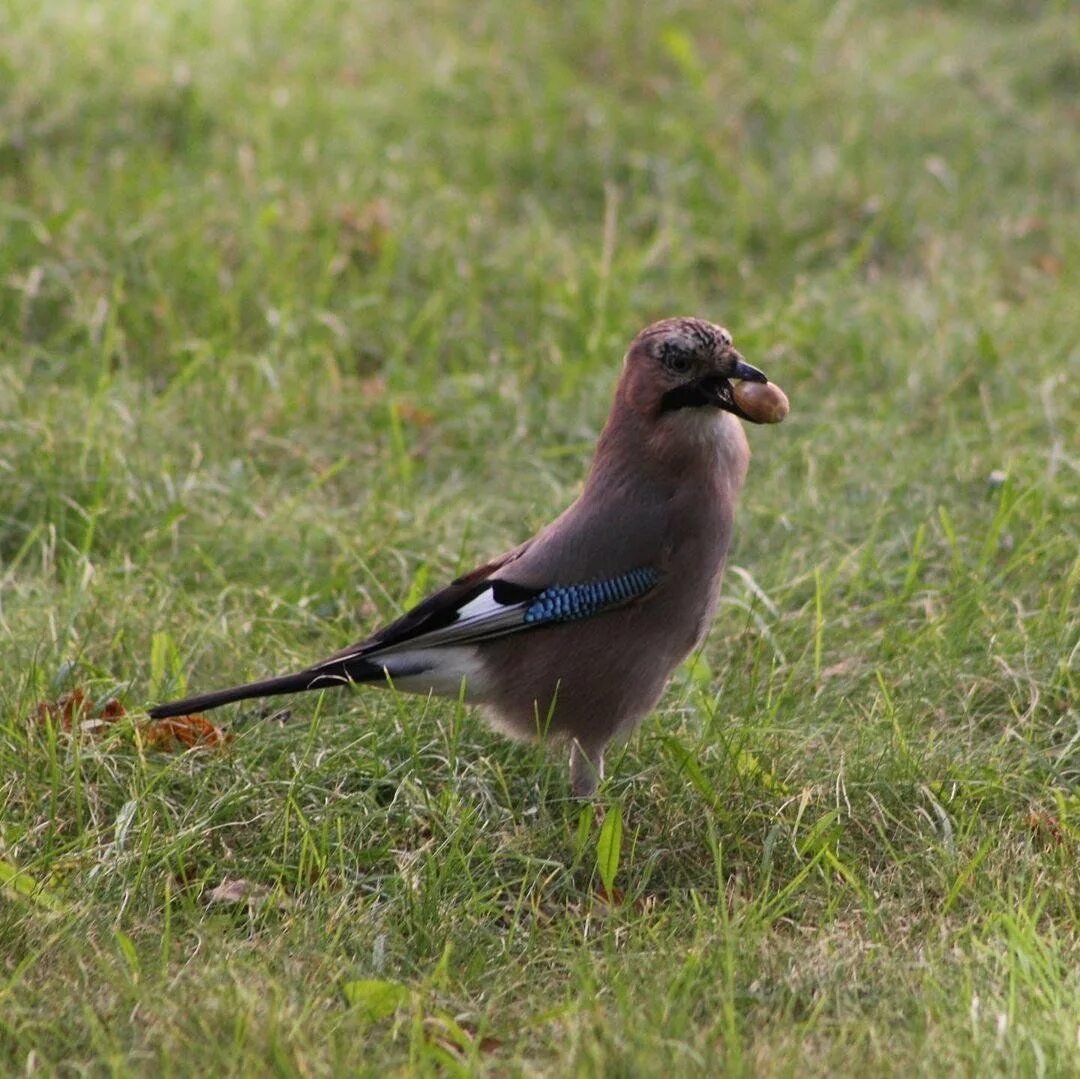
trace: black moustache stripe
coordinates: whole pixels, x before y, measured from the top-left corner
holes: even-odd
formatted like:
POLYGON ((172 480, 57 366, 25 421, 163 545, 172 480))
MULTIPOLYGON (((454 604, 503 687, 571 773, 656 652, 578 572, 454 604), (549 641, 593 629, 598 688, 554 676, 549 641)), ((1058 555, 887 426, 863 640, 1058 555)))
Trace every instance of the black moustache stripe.
POLYGON ((661 399, 660 414, 687 408, 694 408, 706 406, 716 407, 718 403, 715 392, 700 382, 688 382, 680 385, 666 392, 661 399))

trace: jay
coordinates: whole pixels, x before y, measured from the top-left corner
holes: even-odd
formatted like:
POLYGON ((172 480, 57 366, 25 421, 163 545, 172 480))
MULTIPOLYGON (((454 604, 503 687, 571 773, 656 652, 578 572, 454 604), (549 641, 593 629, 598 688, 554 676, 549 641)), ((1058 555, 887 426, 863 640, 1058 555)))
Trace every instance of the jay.
POLYGON ((371 636, 301 671, 159 705, 148 711, 156 719, 202 711, 233 702, 355 683, 390 685, 403 691, 464 698, 483 707, 495 728, 521 740, 543 735, 570 746, 571 788, 576 797, 590 797, 602 775, 604 750, 612 739, 626 737, 655 706, 673 669, 700 643, 714 617, 737 501, 747 473, 750 449, 738 418, 758 421, 741 406, 732 380, 766 384, 766 376, 743 360, 726 328, 695 318, 672 318, 647 326, 630 343, 612 405, 579 499, 528 541, 458 578, 371 636))

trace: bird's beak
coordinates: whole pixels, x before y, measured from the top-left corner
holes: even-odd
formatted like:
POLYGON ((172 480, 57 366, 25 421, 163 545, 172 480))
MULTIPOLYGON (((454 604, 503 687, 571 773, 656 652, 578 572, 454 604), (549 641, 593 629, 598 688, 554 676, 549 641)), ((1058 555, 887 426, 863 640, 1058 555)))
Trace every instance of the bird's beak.
POLYGON ((755 422, 751 417, 746 414, 736 401, 730 379, 761 383, 768 383, 768 378, 764 373, 744 360, 737 352, 733 352, 732 363, 726 376, 715 376, 709 379, 707 384, 712 403, 742 419, 755 422))
POLYGON ((734 364, 729 376, 740 380, 761 383, 769 382, 767 376, 760 370, 745 362, 739 354, 735 353, 734 358, 734 364))

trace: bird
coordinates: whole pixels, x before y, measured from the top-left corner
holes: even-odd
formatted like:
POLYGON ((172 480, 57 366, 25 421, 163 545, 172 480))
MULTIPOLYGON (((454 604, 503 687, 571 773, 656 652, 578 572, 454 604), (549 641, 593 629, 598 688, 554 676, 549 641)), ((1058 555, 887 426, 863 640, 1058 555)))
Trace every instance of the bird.
POLYGON ((628 346, 610 410, 579 496, 564 512, 520 545, 460 576, 366 638, 303 670, 150 707, 152 720, 199 713, 233 702, 354 684, 391 686, 400 691, 458 698, 481 706, 494 729, 522 741, 540 738, 570 746, 570 790, 575 798, 591 798, 603 776, 605 748, 628 737, 655 707, 673 670, 700 645, 713 620, 732 536, 736 505, 747 475, 750 452, 741 420, 757 421, 740 406, 733 382, 768 383, 767 377, 738 353, 728 329, 700 318, 678 316, 641 329, 628 346))

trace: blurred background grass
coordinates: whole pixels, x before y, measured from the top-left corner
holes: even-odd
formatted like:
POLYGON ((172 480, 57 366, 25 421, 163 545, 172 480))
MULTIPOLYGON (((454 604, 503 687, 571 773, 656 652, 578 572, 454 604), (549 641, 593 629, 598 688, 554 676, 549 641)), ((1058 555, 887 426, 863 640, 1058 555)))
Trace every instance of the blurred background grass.
POLYGON ((342 1070, 691 1071, 1065 1072, 1076 1065, 1080 742, 1076 711, 1080 180, 1080 22, 1071 3, 579 3, 148 3, 9 3, 0 22, 0 701, 0 1056, 9 1070, 338 1072, 342 1070), (229 753, 146 753, 123 722, 104 739, 74 738, 35 719, 35 704, 77 686, 138 710, 148 699, 283 670, 349 642, 455 572, 520 540, 574 497, 628 340, 648 320, 681 312, 718 320, 793 399, 784 427, 750 432, 755 455, 721 614, 707 647, 625 755, 601 802, 625 820, 616 907, 596 899, 598 819, 566 801, 562 762, 501 741, 453 705, 368 693, 298 702, 288 724, 241 724, 229 753), (208 902, 227 879, 242 879, 260 902, 208 902), (375 980, 390 987, 385 1008, 341 987, 375 980))

